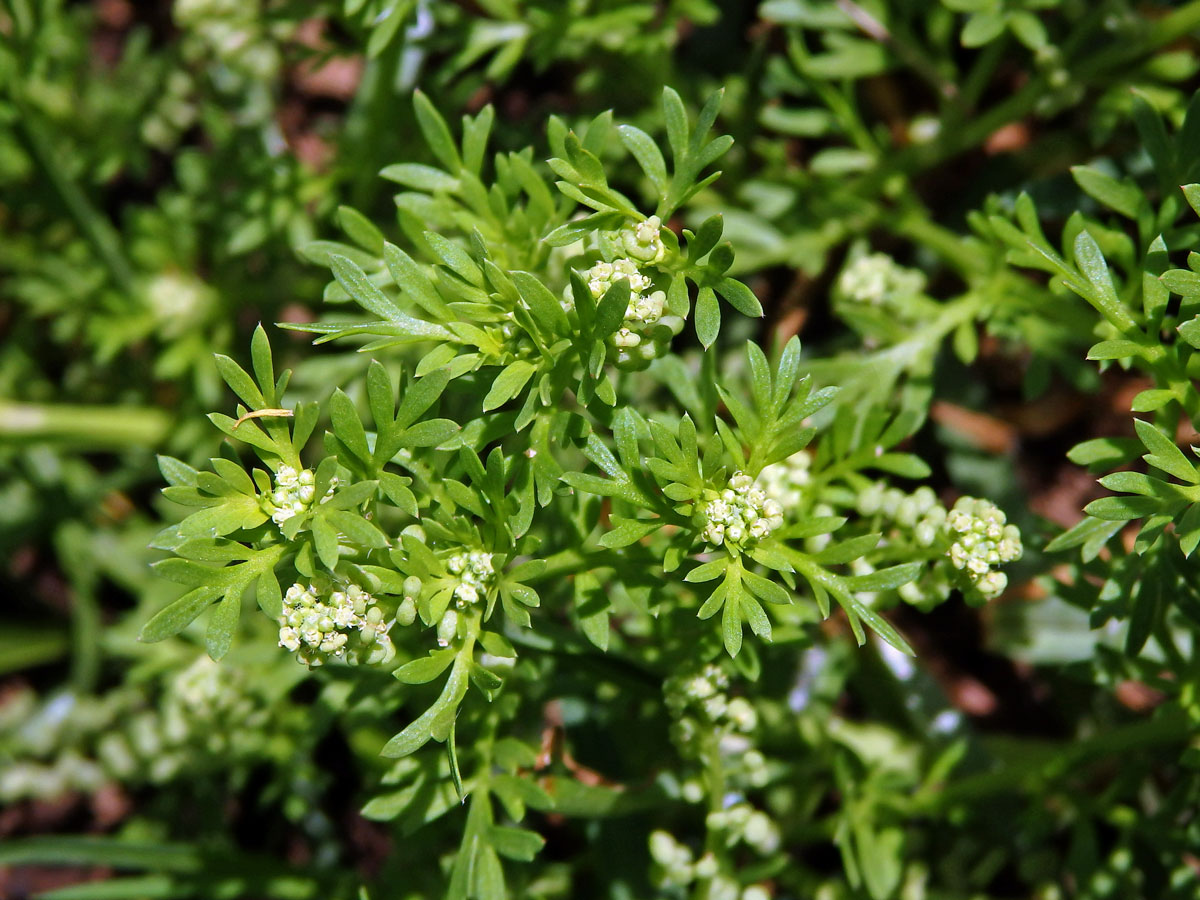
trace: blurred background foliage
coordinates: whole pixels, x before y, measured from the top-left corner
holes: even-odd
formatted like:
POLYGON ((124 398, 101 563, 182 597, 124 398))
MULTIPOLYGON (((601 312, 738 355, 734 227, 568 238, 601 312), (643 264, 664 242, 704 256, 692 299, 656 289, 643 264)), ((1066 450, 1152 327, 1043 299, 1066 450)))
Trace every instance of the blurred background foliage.
MULTIPOLYGON (((435 896, 457 840, 445 817, 410 844, 411 820, 380 824, 359 812, 385 772, 377 729, 399 689, 387 678, 368 696, 334 674, 318 683, 278 659, 267 623, 217 668, 193 643, 138 644, 137 627, 173 593, 147 569, 161 516, 156 451, 199 464, 219 442, 202 414, 225 401, 212 353, 244 358, 256 323, 316 319, 326 275, 297 250, 315 238, 338 237, 341 205, 394 225, 395 205, 376 173, 394 161, 429 162, 409 101, 418 86, 449 119, 495 104, 497 150, 543 147, 550 114, 576 125, 609 108, 653 135, 662 131, 659 95, 670 84, 694 111, 713 89, 727 89, 720 127, 737 139, 720 179, 695 200, 688 227, 719 211, 737 251, 735 270, 763 301, 765 321, 729 323, 721 345, 803 337, 814 375, 868 404, 919 394, 932 414, 912 440, 940 491, 993 497, 1024 530, 1028 551, 1004 599, 981 611, 950 603, 925 617, 894 611, 919 654, 913 663, 876 644, 857 651, 844 627, 813 628, 809 648, 764 672, 762 750, 779 770, 762 793, 790 856, 756 874, 782 898, 1189 898, 1200 893, 1200 818, 1195 575, 1179 557, 1133 556, 1118 545, 1080 562, 1040 550, 1102 492, 1065 454, 1080 437, 1132 437, 1128 398, 1147 384, 1118 364, 1100 372, 1084 357, 1098 330, 1086 305, 1009 260, 1011 219, 1058 235, 1076 210, 1111 229, 1108 257, 1136 272, 1150 235, 1112 218, 1083 164, 1159 208, 1176 188, 1144 143, 1173 134, 1181 161, 1200 147, 1187 109, 1200 80, 1200 3, 1121 0, 348 0, 316 3, 285 0, 6 0, 0 7, 0 570, 6 608, 0 650, 0 891, 10 897, 359 897, 435 896), (1120 568, 1116 589, 1152 565, 1169 566, 1182 615, 1163 619, 1158 640, 1130 641, 1127 609, 1095 587, 1120 568), (875 252, 920 273, 919 287, 874 310, 846 287, 845 272, 875 252)), ((583 769, 551 773, 573 818, 544 818, 548 847, 521 875, 513 897, 650 897, 649 828, 689 829, 652 815, 662 784, 617 786, 626 772, 653 771, 666 731, 646 710, 607 709, 591 670, 547 694, 547 740, 569 739, 583 769)), ((292 387, 300 400, 361 376, 366 360, 289 335, 275 341, 283 361, 315 353, 292 387)), ((449 800, 423 806, 433 819, 449 800)))

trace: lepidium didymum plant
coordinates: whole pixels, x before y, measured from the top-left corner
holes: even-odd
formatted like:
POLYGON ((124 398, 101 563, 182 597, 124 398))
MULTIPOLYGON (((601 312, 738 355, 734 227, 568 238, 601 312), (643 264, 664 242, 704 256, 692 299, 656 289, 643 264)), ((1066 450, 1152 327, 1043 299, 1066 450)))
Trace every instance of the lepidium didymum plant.
POLYGON ((530 896, 538 866, 503 869, 500 859, 534 861, 551 820, 525 817, 529 808, 584 818, 659 805, 663 824, 699 811, 699 839, 647 833, 642 874, 668 896, 766 897, 761 881, 786 860, 788 832, 764 810, 763 792, 782 771, 758 748, 760 705, 787 687, 761 676, 819 638, 815 625, 838 608, 861 645, 869 628, 898 650, 912 652, 881 611, 902 602, 928 608, 957 592, 978 603, 1004 590, 1003 565, 1021 555, 1020 536, 993 504, 966 497, 948 509, 921 481, 930 471, 903 443, 922 423, 924 410, 903 404, 839 409, 835 387, 813 388, 796 338, 771 354, 753 343, 719 361, 716 343, 723 315, 762 316, 755 294, 728 274, 735 257, 719 216, 677 230, 681 210, 720 175, 712 168, 733 141, 710 135, 722 98, 714 94, 691 121, 678 95, 668 88, 662 106, 668 153, 645 131, 601 115, 576 132, 552 117, 548 166, 535 162, 533 149, 488 155, 492 108, 464 118, 460 140, 423 94, 415 96, 416 117, 435 164, 400 163, 381 173, 402 186, 391 236, 353 209, 339 211, 348 242, 318 241, 303 252, 333 273, 324 298, 339 310, 325 321, 287 326, 358 346, 371 362, 323 405, 287 402, 288 372, 277 376, 265 330, 253 335, 250 372, 221 356, 217 366, 241 403, 211 420, 229 438, 207 472, 165 458, 167 496, 194 510, 159 538, 175 556, 158 567, 189 591, 145 623, 143 639, 202 634, 214 659, 228 651, 249 597, 274 624, 280 666, 290 657, 320 678, 359 684, 358 694, 341 694, 348 714, 369 693, 376 728, 396 733, 372 746, 394 762, 370 775, 365 814, 409 832, 466 806, 457 850, 432 838, 451 897, 530 896), (621 744, 622 771, 587 772, 587 747, 571 747, 558 702, 573 697, 574 721, 599 734, 621 716, 645 738, 621 744))

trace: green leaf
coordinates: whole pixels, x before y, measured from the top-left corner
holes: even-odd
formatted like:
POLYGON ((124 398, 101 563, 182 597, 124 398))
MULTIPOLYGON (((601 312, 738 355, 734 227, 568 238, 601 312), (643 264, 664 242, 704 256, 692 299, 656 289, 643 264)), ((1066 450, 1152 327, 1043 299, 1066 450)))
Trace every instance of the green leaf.
POLYGON ((717 298, 712 288, 708 287, 699 288, 695 312, 695 325, 697 337, 706 350, 715 342, 719 333, 721 318, 717 298))
POLYGON ((184 629, 206 609, 223 591, 219 585, 204 585, 189 592, 157 613, 146 622, 141 631, 139 639, 146 642, 157 642, 178 633, 184 629))
POLYGON ((1130 407, 1132 412, 1152 412, 1162 408, 1177 398, 1175 392, 1169 389, 1148 389, 1140 392, 1134 396, 1130 407))
POLYGON ((392 758, 401 758, 411 754, 426 744, 431 739, 430 728, 437 707, 432 707, 388 741, 380 752, 381 756, 392 758))
POLYGON ((1127 179, 1120 181, 1093 168, 1086 166, 1072 166, 1071 172, 1075 180, 1084 191, 1104 205, 1130 219, 1136 219, 1145 203, 1143 194, 1135 184, 1127 179))
POLYGON ((457 148, 445 121, 434 105, 423 92, 418 90, 414 92, 414 109, 419 127, 428 145, 436 157, 449 172, 458 173, 462 167, 457 148))
POLYGON ((1117 359, 1133 357, 1144 357, 1148 349, 1147 347, 1134 341, 1121 339, 1105 341, 1095 344, 1089 349, 1087 358, 1091 360, 1100 360, 1117 359))
POLYGON ((518 360, 511 363, 503 369, 495 379, 482 404, 482 408, 485 412, 499 407, 520 393, 533 375, 537 370, 536 366, 526 360, 518 360))
POLYGON ((1139 441, 1132 438, 1104 437, 1086 441, 1076 445, 1068 451, 1067 456, 1075 464, 1096 469, 1109 469, 1129 462, 1137 456, 1142 446, 1139 441))
POLYGON ((388 165, 379 173, 381 177, 408 187, 430 192, 457 192, 460 183, 459 179, 439 169, 430 166, 412 163, 388 165))
POLYGON ((335 435, 361 462, 369 462, 371 458, 365 431, 351 399, 339 388, 334 391, 329 404, 331 422, 335 435))
POLYGON ((618 126, 617 130, 621 141, 634 157, 651 182, 660 194, 665 194, 669 186, 665 162, 657 144, 644 132, 634 126, 625 124, 618 126))
POLYGON ((914 479, 925 479, 931 474, 931 470, 927 463, 913 454, 901 453, 885 453, 872 459, 869 463, 870 467, 903 477, 914 479))
POLYGON ((629 305, 630 287, 628 279, 620 278, 613 283, 598 303, 592 327, 592 334, 596 340, 603 340, 620 328, 629 305))
POLYGON ((176 458, 159 454, 157 458, 160 471, 164 478, 170 485, 179 486, 195 486, 198 473, 196 469, 176 458))
POLYGON ((360 306, 387 321, 401 321, 409 318, 392 299, 385 294, 366 276, 362 269, 345 256, 335 255, 330 256, 330 269, 336 280, 343 288, 360 306))
POLYGON ((381 256, 385 239, 381 231, 364 215, 351 207, 343 205, 337 208, 337 214, 339 225, 350 239, 375 256, 381 256))
POLYGON ((856 591, 880 591, 891 590, 913 581, 921 572, 924 565, 920 562, 912 562, 893 566, 862 575, 844 576, 841 581, 850 589, 856 591))
POLYGON ((488 830, 488 840, 498 853, 510 859, 527 862, 533 859, 546 843, 538 833, 525 829, 492 825, 488 830))
MULTIPOLYGON (((393 244, 386 243, 383 252, 384 260, 393 279, 403 293, 430 315, 444 322, 454 321, 458 318, 437 292, 433 284, 419 265, 405 252, 393 244)), ((450 333, 443 330, 444 337, 451 338, 450 333)))
POLYGON ((1197 316, 1179 325, 1177 329, 1181 337, 1191 346, 1196 349, 1200 349, 1200 316, 1197 316))
POLYGON ((397 668, 393 673, 394 678, 406 684, 423 684, 432 681, 438 677, 453 663, 458 651, 454 648, 446 648, 441 650, 431 651, 428 656, 415 659, 397 668))
POLYGON ((262 386, 265 405, 276 406, 280 399, 274 395, 275 376, 270 344, 264 328, 260 322, 256 327, 252 337, 251 346, 252 365, 257 383, 262 386))
POLYGON ((1110 538, 1124 526, 1122 520, 1113 521, 1091 517, 1087 517, 1065 532, 1059 535, 1046 546, 1047 552, 1056 552, 1077 547, 1083 547, 1083 555, 1085 560, 1093 558, 1110 538))
POLYGON ((239 619, 241 608, 241 591, 231 591, 217 604, 209 619, 206 635, 206 648, 209 656, 214 660, 221 660, 230 648, 239 619))
POLYGON ((478 848, 475 860, 473 876, 474 883, 472 896, 480 900, 508 900, 509 896, 506 885, 501 864, 495 850, 491 846, 483 845, 478 848))
POLYGON ((228 385, 247 405, 251 409, 257 410, 263 408, 267 405, 262 393, 246 371, 230 358, 222 354, 214 354, 217 370, 228 385))
POLYGON ((1111 521, 1125 521, 1144 517, 1158 511, 1162 502, 1155 497, 1133 496, 1121 496, 1119 497, 1106 497, 1089 503, 1084 510, 1090 516, 1111 521))
POLYGON ((512 271, 510 275, 522 298, 528 306, 535 319, 547 333, 554 335, 569 333, 568 321, 559 301, 537 277, 525 271, 512 271))
MULTIPOLYGON (((1123 333, 1129 333, 1137 330, 1137 323, 1117 295, 1107 263, 1096 241, 1085 228, 1077 235, 1074 246, 1075 260, 1090 284, 1091 290, 1086 290, 1081 293, 1106 319, 1123 333)), ((1069 282, 1072 289, 1078 288, 1069 282)))
POLYGON ((613 516, 611 521, 614 527, 600 538, 599 544, 610 549, 618 549, 636 543, 648 535, 662 528, 665 523, 660 520, 638 520, 613 516))
POLYGON ((686 111, 679 95, 675 90, 668 86, 664 86, 662 100, 665 121, 669 142, 677 168, 685 156, 689 142, 689 130, 686 111))
POLYGON ((1151 465, 1181 480, 1193 484, 1200 484, 1200 475, 1194 466, 1190 463, 1176 444, 1150 423, 1140 419, 1135 419, 1134 424, 1138 437, 1150 452, 1144 459, 1151 465))
POLYGON ((745 570, 742 574, 742 581, 749 590, 758 597, 766 602, 783 605, 791 604, 792 600, 791 594, 784 588, 772 580, 745 570))
POLYGON ((740 651, 743 639, 743 629, 740 604, 740 596, 731 591, 725 601, 722 616, 722 630, 724 646, 730 657, 736 657, 740 651))
POLYGON ((755 295, 748 287, 738 280, 726 277, 721 279, 715 286, 715 290, 736 309, 744 315, 754 318, 761 318, 764 314, 760 303, 755 295))
POLYGON ((970 16, 961 34, 961 42, 964 47, 976 48, 990 43, 1002 35, 1005 29, 1006 19, 1003 13, 998 11, 979 12, 970 16))
POLYGON ((692 569, 684 578, 684 582, 695 583, 701 583, 714 580, 724 575, 731 562, 729 557, 721 555, 692 569))

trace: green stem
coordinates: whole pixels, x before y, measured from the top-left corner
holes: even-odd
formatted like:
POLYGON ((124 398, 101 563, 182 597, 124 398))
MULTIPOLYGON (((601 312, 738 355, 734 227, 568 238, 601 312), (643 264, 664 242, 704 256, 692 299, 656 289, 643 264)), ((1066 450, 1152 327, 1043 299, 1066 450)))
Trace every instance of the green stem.
POLYGON ((31 404, 0 400, 0 440, 59 440, 80 443, 93 447, 157 446, 165 437, 172 423, 171 417, 161 410, 145 407, 68 405, 64 404, 31 404))
MULTIPOLYGON (((709 815, 723 811, 726 788, 724 767, 720 749, 720 737, 718 732, 710 731, 705 735, 702 756, 704 767, 703 776, 708 797, 708 807, 709 815)), ((726 867, 722 858, 724 847, 721 835, 721 830, 708 827, 706 831, 705 852, 713 855, 720 862, 719 871, 723 871, 726 867)), ((698 878, 692 895, 695 900, 707 900, 712 882, 712 878, 698 878)))
MULTIPOLYGON (((894 155, 891 165, 879 167, 865 177, 864 183, 872 192, 897 172, 910 172, 933 167, 983 142, 1002 126, 1021 119, 1033 111, 1039 101, 1053 91, 1046 74, 1038 74, 1020 90, 974 119, 958 127, 944 128, 938 140, 930 144, 911 147, 894 155)), ((1076 78, 1086 81, 1097 79, 1110 73, 1126 71, 1133 62, 1200 28, 1200 0, 1193 0, 1187 5, 1153 24, 1142 41, 1112 45, 1076 65, 1073 69, 1076 78)))
POLYGON ((967 776, 940 789, 923 791, 913 798, 912 810, 916 813, 933 813, 969 799, 975 800, 995 794, 1008 794, 1024 790, 1044 795, 1049 782, 1080 773, 1083 765, 1099 759, 1120 758, 1140 749, 1179 743, 1187 740, 1193 729, 1185 716, 1176 711, 1171 715, 1165 715, 1151 720, 1135 722, 1097 737, 1081 741, 1069 746, 1061 746, 1050 761, 1039 767, 1022 764, 1018 761, 993 771, 967 776))
POLYGON ((18 125, 24 133, 32 154, 84 235, 92 245, 118 287, 131 296, 136 292, 134 270, 123 254, 120 235, 108 220, 95 209, 82 190, 67 174, 54 149, 51 141, 38 120, 19 98, 12 98, 18 112, 18 125))
POLYGON ((988 270, 987 259, 969 245, 969 240, 935 223, 916 199, 906 205, 898 218, 881 216, 880 221, 894 233, 906 237, 913 243, 931 249, 957 268, 964 276, 981 275, 988 270))

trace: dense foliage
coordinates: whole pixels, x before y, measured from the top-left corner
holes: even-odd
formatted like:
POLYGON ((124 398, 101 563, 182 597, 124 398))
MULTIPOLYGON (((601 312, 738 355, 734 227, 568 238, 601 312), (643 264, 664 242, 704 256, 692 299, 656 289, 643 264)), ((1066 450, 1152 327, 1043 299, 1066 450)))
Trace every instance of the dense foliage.
POLYGON ((0 894, 17 897, 544 898, 1194 898, 1200 890, 1200 699, 1197 695, 1200 392, 1200 5, 1054 0, 764 0, 569 0, 95 3, 11 0, 0 16, 0 545, 11 608, 0 653, 0 894))

